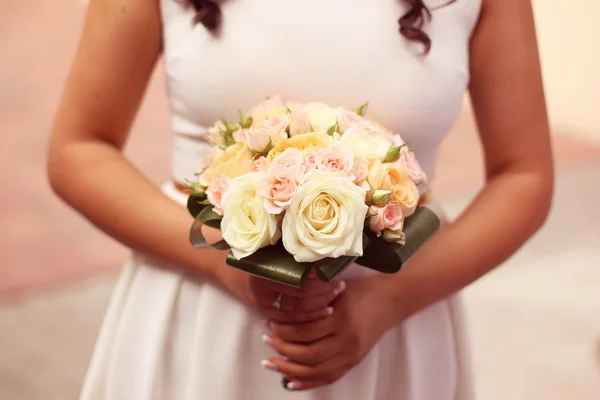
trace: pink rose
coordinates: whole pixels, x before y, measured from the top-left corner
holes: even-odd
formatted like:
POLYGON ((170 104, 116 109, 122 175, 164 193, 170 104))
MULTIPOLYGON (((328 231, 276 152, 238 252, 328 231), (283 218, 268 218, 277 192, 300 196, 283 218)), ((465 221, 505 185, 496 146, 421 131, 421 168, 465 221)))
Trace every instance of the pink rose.
POLYGON ((306 173, 318 167, 318 153, 315 151, 306 151, 304 154, 304 160, 303 164, 305 167, 306 173))
POLYGON ((228 183, 229 179, 226 175, 223 175, 213 178, 206 192, 208 200, 213 206, 213 211, 219 215, 223 216, 222 203, 223 196, 228 189, 228 183))
POLYGON ((271 163, 271 168, 278 166, 291 167, 289 168, 301 169, 305 173, 304 166, 304 156, 303 152, 295 148, 290 147, 285 150, 280 154, 273 159, 271 163))
POLYGON ((395 135, 390 131, 382 126, 374 122, 367 119, 365 119, 358 125, 367 132, 373 135, 384 138, 390 142, 391 144, 394 143, 396 135, 395 135))
POLYGON ((363 157, 359 156, 355 156, 354 163, 351 173, 354 178, 354 182, 359 186, 368 190, 371 189, 367 181, 367 178, 369 170, 369 165, 367 161, 363 157))
POLYGON ((248 129, 240 129, 238 130, 232 134, 232 136, 236 143, 242 143, 246 141, 248 136, 248 129))
POLYGON ((247 132, 246 136, 248 148, 252 151, 258 153, 265 153, 267 150, 271 143, 271 139, 267 131, 260 129, 256 127, 251 127, 247 132))
POLYGON ((318 168, 330 172, 343 172, 350 176, 353 178, 352 171, 354 167, 354 161, 355 157, 353 153, 337 146, 333 146, 331 147, 322 148, 317 151, 316 161, 318 168))
POLYGON ((402 209, 396 202, 391 202, 383 207, 371 206, 369 210, 371 215, 369 220, 370 228, 373 232, 377 233, 377 236, 381 236, 381 234, 384 229, 388 229, 394 231, 401 231, 403 227, 403 214, 402 209))
POLYGON ((426 175, 420 166, 413 152, 409 150, 407 146, 401 147, 399 161, 402 166, 409 176, 412 181, 417 185, 427 183, 427 179, 426 175))
POLYGON ((248 170, 251 172, 267 172, 267 171, 269 167, 269 163, 267 159, 263 156, 262 156, 257 159, 253 161, 248 161, 248 170))
POLYGON ((264 100, 249 111, 248 115, 252 117, 255 123, 262 121, 267 118, 271 116, 279 114, 285 112, 287 109, 282 99, 279 95, 274 95, 264 100))
POLYGON ((311 126, 309 117, 307 113, 303 111, 297 110, 293 110, 288 116, 289 124, 289 130, 290 136, 295 136, 301 134, 307 133, 311 131, 311 126))
POLYGON ((279 114, 267 118, 259 124, 257 126, 258 129, 265 132, 270 138, 273 144, 280 140, 287 138, 287 134, 286 130, 288 126, 289 122, 287 114, 279 114))
POLYGON ((393 136, 392 134, 391 141, 393 146, 401 146, 405 144, 404 140, 402 139, 400 135, 396 134, 394 134, 393 136))
POLYGON ((290 203, 299 186, 304 181, 304 175, 298 168, 288 167, 280 164, 278 165, 272 165, 267 176, 259 183, 257 191, 264 199, 264 206, 266 211, 270 214, 276 215, 282 213, 290 203))
POLYGON ((352 127, 358 127, 365 123, 366 120, 361 116, 352 111, 342 108, 338 109, 339 115, 339 119, 338 123, 339 125, 339 129, 341 133, 345 132, 346 130, 352 127))

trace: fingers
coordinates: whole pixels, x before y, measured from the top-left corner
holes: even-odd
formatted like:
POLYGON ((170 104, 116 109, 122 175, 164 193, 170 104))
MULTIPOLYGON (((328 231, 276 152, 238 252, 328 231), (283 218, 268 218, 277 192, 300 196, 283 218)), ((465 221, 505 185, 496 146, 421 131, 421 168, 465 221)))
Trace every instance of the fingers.
POLYGON ((290 313, 282 310, 278 310, 271 307, 260 309, 260 314, 269 321, 276 322, 274 323, 293 324, 304 323, 318 320, 333 314, 333 308, 329 307, 314 310, 310 312, 294 313, 290 313))
POLYGON ((275 349, 280 355, 303 364, 313 365, 325 362, 341 352, 341 344, 337 337, 332 335, 312 343, 300 344, 287 342, 276 336, 271 336, 263 335, 263 341, 275 349))
POLYGON ((270 322, 269 327, 274 333, 278 337, 288 342, 299 343, 310 343, 333 334, 335 331, 335 322, 334 318, 329 318, 325 317, 314 321, 294 324, 284 323, 270 322))
POLYGON ((286 377, 289 382, 286 387, 291 390, 306 390, 330 384, 341 378, 351 367, 346 363, 342 357, 335 357, 323 363, 316 366, 299 364, 289 360, 275 358, 271 358, 261 361, 261 365, 265 368, 280 373, 286 377))
POLYGON ((294 313, 299 312, 310 312, 314 310, 327 308, 332 302, 332 301, 345 291, 346 287, 346 283, 343 281, 339 281, 333 289, 322 294, 310 297, 304 297, 300 298, 296 297, 283 297, 280 304, 282 310, 294 313))

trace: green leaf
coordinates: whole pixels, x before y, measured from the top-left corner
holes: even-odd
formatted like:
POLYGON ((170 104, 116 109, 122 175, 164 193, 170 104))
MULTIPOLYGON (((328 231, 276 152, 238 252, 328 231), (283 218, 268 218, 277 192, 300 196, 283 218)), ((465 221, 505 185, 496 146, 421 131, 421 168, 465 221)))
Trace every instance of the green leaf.
POLYGON ((388 163, 397 161, 399 158, 401 148, 406 145, 404 144, 400 146, 393 146, 389 148, 382 162, 384 163, 388 163))
POLYGON ((365 116, 368 108, 369 103, 367 102, 362 105, 354 110, 355 113, 360 116, 365 116))
POLYGON ((195 219, 198 215, 206 206, 201 203, 208 198, 205 193, 194 193, 188 197, 187 204, 187 208, 192 217, 195 219))
POLYGON ((262 248, 248 257, 240 259, 235 258, 231 252, 228 255, 226 261, 228 265, 260 277, 298 288, 303 288, 311 268, 311 263, 300 263, 296 261, 292 255, 288 253, 280 242, 275 245, 262 248))
POLYGON ((231 132, 228 132, 224 133, 225 142, 227 147, 234 145, 236 143, 234 138, 233 137, 233 133, 231 132))
POLYGON ((384 206, 388 204, 391 196, 392 195, 392 191, 388 190, 376 190, 372 195, 372 203, 377 206, 384 206))
POLYGON ((253 120, 250 116, 243 114, 241 110, 238 110, 239 116, 239 123, 241 127, 245 129, 249 128, 252 124, 253 120))
MULTIPOLYGON (((317 261, 315 263, 317 277, 324 282, 330 282, 336 276, 345 270, 350 265, 356 261, 359 258, 355 256, 342 256, 337 258, 328 258, 317 261)), ((369 238, 363 233, 363 250, 369 246, 370 242, 369 238)))
POLYGON ((199 213, 196 218, 190 231, 190 241, 195 248, 212 248, 220 250, 226 250, 230 248, 224 239, 212 244, 208 243, 202 232, 202 227, 205 225, 215 228, 220 228, 220 224, 222 217, 214 212, 212 206, 205 206, 199 213))
POLYGON ((328 129, 327 134, 330 136, 335 136, 333 135, 337 132, 339 132, 339 121, 336 121, 336 123, 328 129))
POLYGON ((407 218, 404 224, 405 244, 388 243, 382 238, 377 236, 368 230, 365 232, 369 238, 370 244, 365 249, 363 256, 356 260, 357 263, 366 267, 385 273, 393 273, 398 272, 403 265, 440 229, 440 221, 436 214, 428 208, 424 207, 418 207, 413 215, 407 218))

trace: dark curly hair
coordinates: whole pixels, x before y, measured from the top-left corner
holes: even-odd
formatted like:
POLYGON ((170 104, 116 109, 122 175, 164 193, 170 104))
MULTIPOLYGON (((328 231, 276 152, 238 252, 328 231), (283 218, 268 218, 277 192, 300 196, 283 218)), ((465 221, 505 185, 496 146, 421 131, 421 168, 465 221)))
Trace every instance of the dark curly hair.
MULTIPOLYGON (((402 16, 398 20, 400 34, 408 40, 423 45, 425 55, 431 50, 431 39, 422 29, 425 23, 431 19, 431 13, 429 8, 424 4, 423 0, 399 0, 406 3, 410 6, 409 10, 402 16)), ((200 23, 213 32, 219 28, 222 16, 218 1, 212 0, 189 0, 195 9, 197 13, 194 20, 195 23, 200 23)), ((457 0, 448 0, 444 6, 455 2, 457 0)))

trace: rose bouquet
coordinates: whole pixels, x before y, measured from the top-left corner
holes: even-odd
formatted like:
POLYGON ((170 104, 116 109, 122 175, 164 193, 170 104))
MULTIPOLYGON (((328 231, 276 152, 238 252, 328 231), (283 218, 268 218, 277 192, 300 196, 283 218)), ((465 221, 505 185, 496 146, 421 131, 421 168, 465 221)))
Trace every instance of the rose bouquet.
POLYGON ((432 211, 422 206, 419 187, 428 183, 413 153, 400 137, 379 124, 365 117, 366 105, 353 111, 320 103, 301 104, 285 102, 277 95, 264 101, 246 113, 240 112, 238 123, 220 120, 209 129, 206 138, 212 145, 194 182, 188 182, 191 191, 187 207, 195 219, 190 235, 191 243, 197 248, 210 247, 230 251, 226 261, 229 265, 263 277, 301 288, 312 266, 321 280, 329 281, 353 262, 388 274, 395 272, 439 229, 440 221, 432 211), (202 232, 203 225, 221 229, 223 240, 213 244, 207 243, 202 232))

